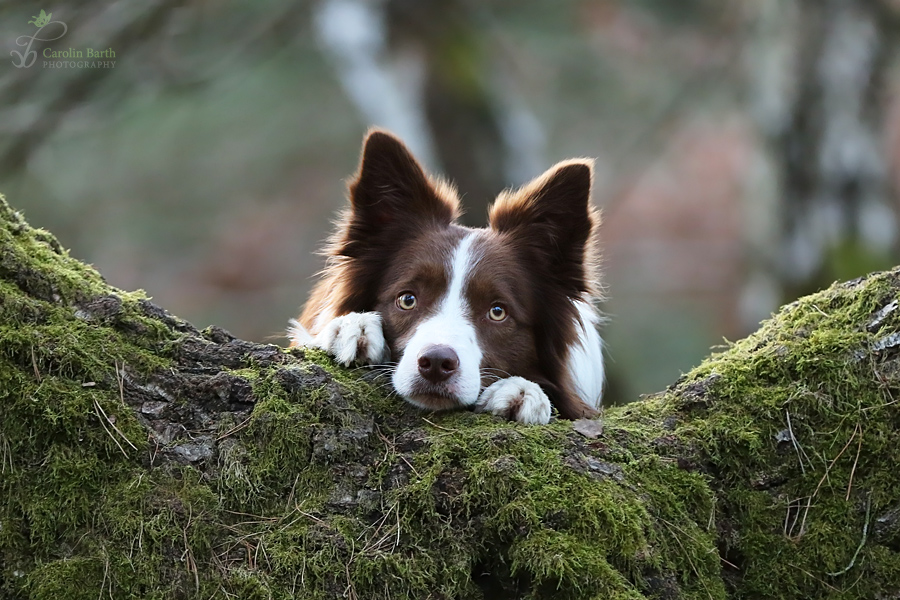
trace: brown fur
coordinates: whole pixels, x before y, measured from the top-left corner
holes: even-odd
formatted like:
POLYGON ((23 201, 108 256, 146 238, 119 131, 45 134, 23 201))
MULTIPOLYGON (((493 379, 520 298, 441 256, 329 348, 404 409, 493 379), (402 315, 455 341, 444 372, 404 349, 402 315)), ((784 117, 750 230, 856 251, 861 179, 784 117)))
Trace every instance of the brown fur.
POLYGON ((573 386, 565 367, 568 349, 578 336, 575 326, 577 311, 570 301, 586 296, 594 300, 598 295, 596 237, 600 219, 598 213, 589 203, 593 162, 588 158, 560 162, 519 190, 503 192, 490 209, 489 220, 491 228, 528 268, 533 283, 530 290, 539 306, 533 328, 542 374, 533 378, 523 375, 541 386, 564 417, 575 418, 595 416, 596 412, 582 401, 572 390, 573 386))
POLYGON ((410 224, 421 234, 447 226, 460 216, 459 202, 454 188, 440 179, 427 176, 403 144, 388 132, 371 129, 366 138, 358 171, 349 184, 350 208, 339 217, 337 230, 328 243, 325 253, 328 258, 322 278, 314 288, 300 318, 300 323, 313 334, 332 318, 348 313, 372 310, 380 284, 383 265, 390 263, 409 241, 410 224))
MULTIPOLYGON (((502 193, 490 210, 490 228, 480 231, 472 247, 481 257, 465 283, 465 292, 483 355, 482 366, 493 369, 481 379, 485 388, 500 373, 521 376, 540 385, 564 418, 577 418, 597 415, 575 393, 566 368, 568 349, 577 338, 575 299, 598 296, 595 238, 599 217, 589 203, 592 163, 588 160, 563 161, 521 189, 502 193), (501 323, 488 319, 488 309, 498 301, 506 305, 509 317, 501 323)), ((313 334, 334 317, 353 312, 377 311, 382 315, 384 333, 395 361, 419 323, 433 313, 448 285, 446 267, 459 240, 472 230, 456 225, 460 205, 454 188, 426 174, 401 142, 386 132, 371 131, 365 141, 359 170, 349 186, 351 209, 343 214, 327 249, 328 263, 301 316, 301 323, 313 334), (415 310, 404 311, 395 306, 398 294, 414 291, 418 302, 415 310)), ((448 408, 446 398, 435 397, 434 408, 448 408)))

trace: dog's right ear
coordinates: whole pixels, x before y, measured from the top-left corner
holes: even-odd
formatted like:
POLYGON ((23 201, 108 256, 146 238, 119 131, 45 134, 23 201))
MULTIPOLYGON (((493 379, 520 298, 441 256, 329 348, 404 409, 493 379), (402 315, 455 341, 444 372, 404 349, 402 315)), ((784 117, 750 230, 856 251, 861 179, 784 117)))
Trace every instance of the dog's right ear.
POLYGON ((448 225, 459 216, 458 199, 454 189, 441 181, 430 178, 403 143, 391 134, 378 129, 369 132, 364 142, 359 170, 349 186, 351 206, 352 237, 363 237, 368 234, 388 233, 405 226, 448 225))

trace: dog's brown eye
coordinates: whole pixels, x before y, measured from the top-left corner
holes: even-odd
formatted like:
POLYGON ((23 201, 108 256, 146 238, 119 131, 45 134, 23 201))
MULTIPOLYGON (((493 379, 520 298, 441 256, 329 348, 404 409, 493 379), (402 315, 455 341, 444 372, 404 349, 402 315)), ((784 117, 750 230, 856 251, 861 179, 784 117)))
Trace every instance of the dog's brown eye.
POLYGON ((494 321, 502 321, 506 319, 507 315, 507 311, 503 306, 499 304, 495 304, 489 309, 488 314, 489 318, 494 321))
POLYGON ((402 310, 411 310, 415 308, 417 304, 416 296, 410 293, 406 292, 399 295, 396 302, 397 306, 402 310))

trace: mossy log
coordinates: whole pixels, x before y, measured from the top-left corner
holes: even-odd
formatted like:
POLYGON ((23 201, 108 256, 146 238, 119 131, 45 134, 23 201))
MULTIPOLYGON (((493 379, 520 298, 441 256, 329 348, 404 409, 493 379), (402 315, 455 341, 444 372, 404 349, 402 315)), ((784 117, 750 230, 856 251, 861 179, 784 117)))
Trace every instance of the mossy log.
POLYGON ((109 287, 95 270, 68 256, 51 234, 32 228, 0 199, 0 598, 155 598, 616 598, 899 598, 900 587, 900 269, 841 284, 786 306, 753 335, 722 350, 660 394, 606 412, 599 422, 556 421, 545 427, 526 426, 471 412, 424 414, 385 392, 378 372, 342 370, 322 354, 240 341, 216 327, 200 331, 152 304, 141 292, 128 293, 109 287))

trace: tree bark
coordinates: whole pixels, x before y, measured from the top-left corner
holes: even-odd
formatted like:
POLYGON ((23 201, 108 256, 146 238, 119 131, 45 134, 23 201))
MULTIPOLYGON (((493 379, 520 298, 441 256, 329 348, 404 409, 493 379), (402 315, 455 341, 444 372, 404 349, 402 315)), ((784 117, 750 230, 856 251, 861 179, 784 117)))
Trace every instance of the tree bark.
POLYGON ((33 229, 0 199, 0 595, 9 598, 761 598, 900 598, 900 448, 899 269, 840 284, 786 306, 754 334, 711 357, 664 392, 606 412, 600 421, 555 421, 545 427, 530 427, 468 412, 424 414, 387 393, 379 370, 341 370, 323 354, 239 341, 217 327, 200 331, 152 304, 145 296, 113 289, 91 268, 70 257, 49 233, 33 229))

